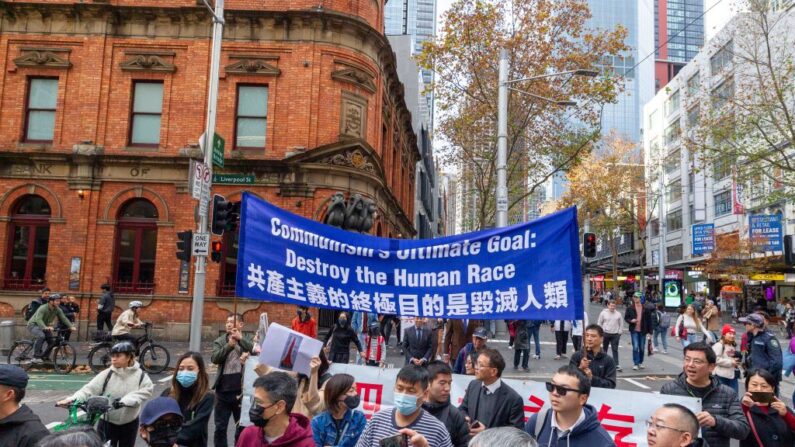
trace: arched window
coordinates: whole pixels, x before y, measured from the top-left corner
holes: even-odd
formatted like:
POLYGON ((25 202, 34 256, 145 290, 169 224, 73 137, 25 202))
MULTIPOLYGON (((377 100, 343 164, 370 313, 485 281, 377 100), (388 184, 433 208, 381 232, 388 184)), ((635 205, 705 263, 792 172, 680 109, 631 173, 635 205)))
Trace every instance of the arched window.
POLYGON ((114 262, 114 290, 124 293, 151 293, 155 287, 154 278, 157 241, 157 223, 158 213, 154 205, 146 199, 133 199, 124 204, 121 208, 117 218, 117 225, 114 262))
POLYGON ((21 198, 12 209, 9 231, 9 241, 7 249, 5 276, 2 287, 6 289, 26 290, 39 289, 45 284, 49 238, 49 221, 51 213, 51 208, 45 199, 37 195, 26 195, 21 198))

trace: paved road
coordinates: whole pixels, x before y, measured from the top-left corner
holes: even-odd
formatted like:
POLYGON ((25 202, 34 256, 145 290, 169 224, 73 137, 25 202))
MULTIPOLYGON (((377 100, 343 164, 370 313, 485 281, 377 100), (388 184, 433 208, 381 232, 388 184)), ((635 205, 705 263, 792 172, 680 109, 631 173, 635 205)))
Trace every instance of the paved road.
MULTIPOLYGON (((620 372, 617 389, 644 392, 658 392, 662 385, 678 375, 682 367, 682 348, 673 340, 669 345, 668 354, 656 354, 645 360, 646 370, 634 371, 625 365, 631 365, 631 348, 629 342, 629 337, 626 333, 621 339, 619 357, 624 365, 624 371, 620 372)), ((31 380, 25 401, 43 420, 45 424, 61 422, 66 416, 66 411, 53 406, 54 402, 68 396, 90 380, 93 374, 72 374, 64 376, 33 371, 31 375, 31 380)), ((530 373, 513 369, 513 351, 508 348, 507 340, 492 340, 488 343, 501 351, 508 365, 504 374, 505 378, 527 379, 545 381, 551 378, 557 368, 566 363, 568 359, 554 360, 555 352, 554 336, 547 326, 541 330, 541 360, 530 360, 530 373)), ((404 362, 393 336, 392 345, 388 349, 388 363, 400 368, 404 362)), ((790 398, 795 388, 795 378, 789 377, 782 385, 782 394, 791 405, 790 398)), ((165 388, 170 376, 167 373, 151 377, 156 384, 156 395, 160 394, 165 388)), ((185 345, 171 343, 166 346, 171 350, 172 362, 185 349, 185 345)), ((588 311, 590 320, 595 322, 602 307, 597 305, 590 305, 588 311)), ((203 349, 209 364, 209 343, 203 349)), ((87 350, 81 347, 78 359, 84 358, 87 350)), ((210 425, 210 437, 214 429, 212 419, 210 425)), ((571 354, 572 346, 569 342, 567 353, 571 354)), ((215 366, 209 371, 215 375, 215 366)), ((136 445, 145 446, 141 441, 136 445)), ((232 430, 228 432, 231 440, 232 430)))

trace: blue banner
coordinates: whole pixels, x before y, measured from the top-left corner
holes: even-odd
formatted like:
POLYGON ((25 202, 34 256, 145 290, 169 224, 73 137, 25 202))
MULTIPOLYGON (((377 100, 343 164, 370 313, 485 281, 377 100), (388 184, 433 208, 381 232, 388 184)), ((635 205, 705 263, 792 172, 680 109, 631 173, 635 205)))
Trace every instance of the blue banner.
POLYGON ((715 248, 714 230, 714 226, 713 222, 708 224, 700 224, 692 225, 692 255, 700 255, 713 252, 715 248))
POLYGON ((767 215, 757 214, 753 214, 749 216, 749 235, 753 249, 757 251, 783 251, 783 233, 781 215, 777 214, 767 215))
POLYGON ((249 193, 244 193, 242 201, 237 265, 236 294, 241 297, 333 309, 413 316, 452 318, 568 320, 582 318, 583 308, 578 232, 575 208, 567 209, 534 221, 507 227, 427 240, 386 239, 341 230, 285 211, 249 193))

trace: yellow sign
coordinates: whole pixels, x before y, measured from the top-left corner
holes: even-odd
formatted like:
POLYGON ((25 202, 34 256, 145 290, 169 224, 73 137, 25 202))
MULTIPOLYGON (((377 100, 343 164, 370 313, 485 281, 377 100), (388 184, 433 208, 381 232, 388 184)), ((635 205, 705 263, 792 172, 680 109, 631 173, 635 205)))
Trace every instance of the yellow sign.
POLYGON ((751 280, 762 281, 785 281, 785 274, 781 273, 767 273, 765 274, 752 274, 750 277, 751 280))

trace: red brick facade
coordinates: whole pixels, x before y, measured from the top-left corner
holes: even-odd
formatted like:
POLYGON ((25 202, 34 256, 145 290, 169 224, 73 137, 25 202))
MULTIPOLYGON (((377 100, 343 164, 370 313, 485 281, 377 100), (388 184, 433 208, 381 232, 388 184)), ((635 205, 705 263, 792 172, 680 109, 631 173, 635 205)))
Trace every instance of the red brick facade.
MULTIPOLYGON (((157 209, 154 286, 147 294, 116 294, 120 309, 132 298, 145 301, 144 317, 157 323, 169 339, 185 337, 190 313, 190 295, 179 292, 180 263, 175 257, 176 232, 194 228, 194 201, 187 190, 188 160, 202 157, 196 143, 205 126, 211 18, 197 0, 95 0, 92 4, 64 0, 34 2, 8 1, 0 5, 0 245, 0 317, 17 316, 34 295, 33 285, 11 281, 12 246, 21 236, 11 233, 20 201, 33 196, 44 198, 50 209, 45 282, 55 292, 69 289, 71 259, 80 257, 79 287, 72 291, 82 304, 81 320, 94 320, 100 284, 113 281, 119 246, 119 211, 132 199, 146 199, 157 209), (163 81, 159 145, 147 148, 131 144, 131 112, 135 81, 163 81), (51 144, 25 140, 31 78, 57 78, 57 95, 51 144)), ((216 131, 226 139, 226 166, 216 173, 254 175, 254 185, 214 185, 213 192, 235 199, 244 188, 285 209, 320 220, 333 193, 358 194, 375 201, 379 210, 371 233, 391 237, 412 237, 414 167, 420 155, 395 69, 394 55, 382 33, 384 0, 326 0, 319 9, 315 0, 227 0, 216 131), (267 86, 267 121, 264 150, 235 149, 237 90, 240 85, 267 86)), ((218 263, 208 267, 204 329, 209 336, 236 304, 250 324, 256 322, 259 311, 268 311, 272 321, 289 322, 294 309, 217 296, 221 272, 218 263)))

